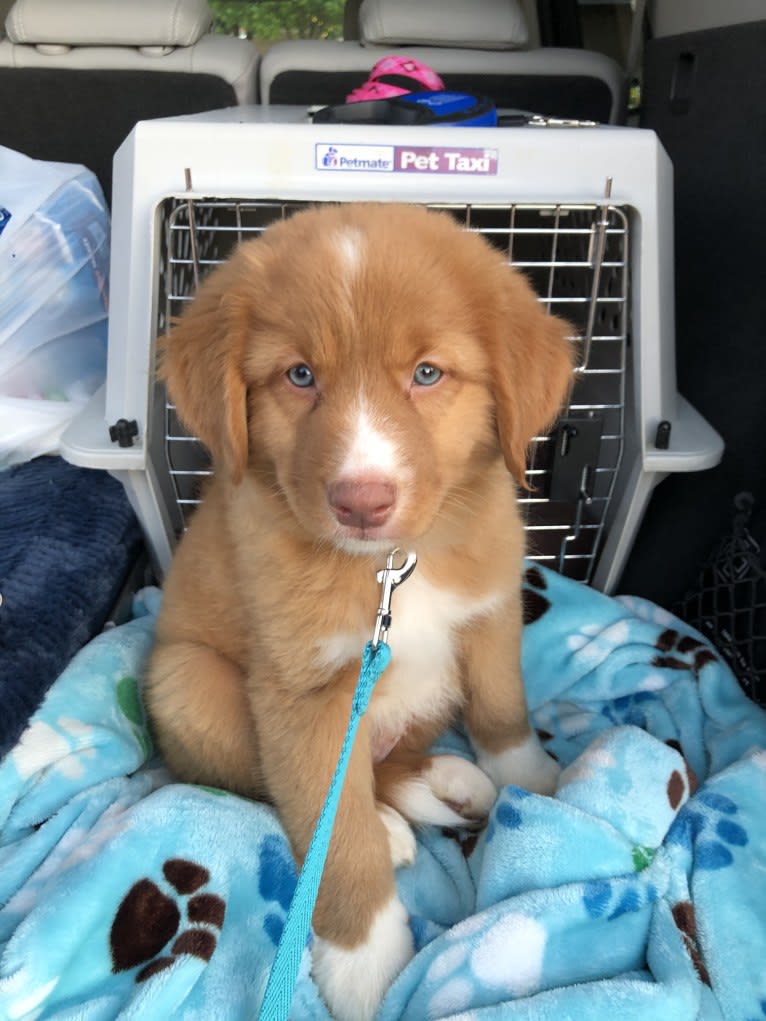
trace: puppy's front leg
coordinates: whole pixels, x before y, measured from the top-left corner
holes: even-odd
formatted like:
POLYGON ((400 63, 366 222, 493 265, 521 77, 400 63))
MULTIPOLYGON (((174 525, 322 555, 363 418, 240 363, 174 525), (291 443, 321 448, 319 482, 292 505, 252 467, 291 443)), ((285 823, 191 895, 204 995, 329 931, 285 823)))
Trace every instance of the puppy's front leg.
POLYGON ((522 624, 520 598, 515 598, 501 610, 473 623, 464 635, 462 643, 465 695, 464 718, 477 755, 478 764, 498 787, 511 783, 540 794, 552 794, 555 790, 560 770, 558 765, 544 750, 529 721, 520 665, 520 648, 522 624))
MULTIPOLYGON (((361 720, 339 805, 314 915, 313 976, 334 1018, 340 1021, 367 1021, 374 1015, 388 987, 413 954, 413 945, 406 912, 396 893, 388 836, 375 802, 371 753, 366 721, 361 720)), ((296 697, 271 691, 266 697, 252 699, 267 786, 290 838, 296 858, 302 863, 337 761, 350 712, 351 684, 346 684, 341 692, 337 687, 296 697)))

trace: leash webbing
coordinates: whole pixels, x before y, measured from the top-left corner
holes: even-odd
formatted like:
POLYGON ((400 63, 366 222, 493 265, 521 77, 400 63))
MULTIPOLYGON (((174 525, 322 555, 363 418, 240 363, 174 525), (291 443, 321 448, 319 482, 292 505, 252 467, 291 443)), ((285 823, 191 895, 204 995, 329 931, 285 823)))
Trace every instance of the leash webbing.
POLYGON ((390 648, 383 640, 375 646, 370 641, 365 645, 360 672, 352 704, 348 726, 337 765, 330 783, 327 796, 317 821, 288 912, 267 984, 258 1021, 287 1021, 302 956, 305 948, 340 797, 358 725, 366 710, 377 680, 389 664, 391 656, 390 648))

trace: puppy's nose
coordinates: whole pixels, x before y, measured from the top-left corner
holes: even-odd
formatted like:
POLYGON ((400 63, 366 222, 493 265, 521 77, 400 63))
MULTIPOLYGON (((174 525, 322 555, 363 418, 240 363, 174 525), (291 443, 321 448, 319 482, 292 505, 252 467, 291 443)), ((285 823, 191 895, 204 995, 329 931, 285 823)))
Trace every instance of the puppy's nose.
POLYGON ((327 491, 329 504, 339 524, 361 528, 378 527, 385 523, 390 517, 396 502, 396 488, 392 483, 380 480, 342 480, 330 484, 327 491))

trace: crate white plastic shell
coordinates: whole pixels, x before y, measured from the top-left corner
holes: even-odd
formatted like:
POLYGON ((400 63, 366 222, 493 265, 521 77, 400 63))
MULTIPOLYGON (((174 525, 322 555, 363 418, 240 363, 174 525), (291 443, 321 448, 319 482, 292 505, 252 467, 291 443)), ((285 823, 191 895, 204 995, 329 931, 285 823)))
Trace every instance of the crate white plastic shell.
POLYGON ((405 201, 438 205, 455 203, 604 204, 607 179, 611 181, 610 205, 628 210, 630 266, 628 367, 622 457, 591 582, 599 589, 613 591, 653 488, 666 474, 714 467, 724 450, 720 437, 677 391, 675 369, 671 163, 652 131, 618 127, 428 128, 312 124, 303 108, 251 107, 139 123, 115 156, 107 383, 63 437, 62 454, 74 464, 108 470, 122 482, 141 521, 158 568, 165 570, 175 544, 175 528, 168 510, 163 466, 149 450, 158 311, 160 236, 159 209, 168 198, 303 201, 405 201), (497 174, 417 173, 319 169, 316 146, 327 145, 418 146, 436 150, 487 149, 497 153, 497 174), (109 439, 109 426, 123 418, 138 423, 134 445, 122 448, 109 439), (671 423, 668 449, 655 446, 658 424, 671 423))

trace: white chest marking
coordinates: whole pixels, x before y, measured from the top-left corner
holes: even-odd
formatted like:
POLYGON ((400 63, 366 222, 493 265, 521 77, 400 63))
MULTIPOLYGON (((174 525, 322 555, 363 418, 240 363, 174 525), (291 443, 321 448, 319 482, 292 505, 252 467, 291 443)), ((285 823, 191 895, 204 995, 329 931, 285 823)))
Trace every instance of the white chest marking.
MULTIPOLYGON (((395 743, 410 723, 449 716, 459 704, 461 697, 456 655, 456 630, 471 620, 491 612, 500 605, 503 595, 495 593, 479 598, 464 597, 452 590, 437 587, 416 571, 393 596, 393 620, 388 639, 392 654, 391 663, 379 681, 368 711, 368 718, 375 736, 385 744, 395 743)), ((320 665, 326 669, 335 670, 358 658, 369 634, 340 632, 321 640, 318 651, 320 665)))

